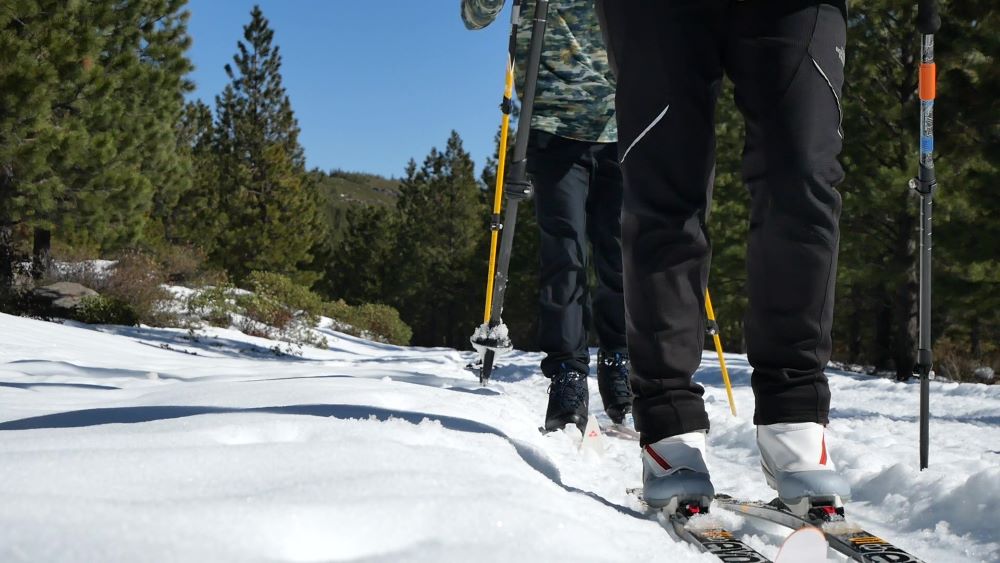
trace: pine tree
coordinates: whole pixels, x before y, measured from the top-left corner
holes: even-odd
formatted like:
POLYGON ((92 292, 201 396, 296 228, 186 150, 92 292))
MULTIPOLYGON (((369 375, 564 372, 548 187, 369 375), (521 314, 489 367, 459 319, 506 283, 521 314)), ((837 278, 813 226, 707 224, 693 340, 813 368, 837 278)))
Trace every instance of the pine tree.
POLYGON ((182 77, 191 67, 184 54, 188 44, 182 0, 152 0, 73 2, 51 0, 17 1, 0 13, 0 82, 4 95, 0 105, 0 233, 0 285, 10 285, 16 228, 26 238, 34 234, 35 275, 45 259, 53 230, 62 241, 87 243, 96 249, 135 241, 140 237, 156 196, 169 199, 169 193, 187 184, 187 172, 174 149, 173 130, 186 86, 182 77))
POLYGON ((475 312, 481 310, 481 302, 473 298, 478 290, 470 288, 470 280, 480 278, 479 272, 472 273, 482 217, 477 202, 479 188, 475 179, 473 162, 463 147, 459 135, 453 131, 443 152, 433 148, 420 168, 411 160, 402 183, 397 207, 400 217, 397 246, 399 259, 395 271, 394 287, 390 291, 403 319, 414 329, 413 344, 465 347, 472 330, 481 320, 475 318, 475 312))
MULTIPOLYGON (((849 22, 847 76, 844 99, 845 173, 841 257, 835 339, 849 358, 868 361, 881 369, 893 369, 901 379, 910 376, 915 360, 917 317, 917 251, 918 199, 906 185, 917 169, 919 116, 917 90, 920 43, 915 24, 915 5, 876 0, 853 8, 849 22)), ((939 79, 936 112, 936 170, 941 189, 936 195, 934 217, 934 338, 959 322, 974 325, 984 307, 971 308, 968 299, 988 304, 1000 279, 993 251, 997 232, 989 216, 995 214, 997 200, 992 195, 997 178, 996 163, 998 131, 996 125, 996 71, 990 59, 997 51, 995 8, 983 0, 941 1, 942 29, 936 36, 936 57, 939 79)), ((988 323, 996 327, 997 318, 986 313, 988 323)))
POLYGON ((218 164, 213 149, 215 131, 211 109, 201 101, 187 103, 177 127, 178 149, 191 163, 192 174, 190 188, 182 193, 174 204, 167 209, 163 221, 163 235, 168 243, 178 245, 194 245, 209 253, 216 250, 217 241, 226 224, 226 217, 221 207, 221 195, 218 188, 219 182, 218 164))
POLYGON ((393 282, 398 276, 399 259, 396 246, 399 217, 395 207, 359 204, 346 211, 344 219, 346 226, 336 248, 332 250, 324 278, 320 288, 322 292, 334 299, 342 299, 352 304, 377 303, 399 303, 390 292, 400 287, 393 282))
POLYGON ((70 147, 54 165, 67 188, 50 220, 62 240, 104 249, 111 249, 132 244, 143 238, 147 223, 156 210, 162 213, 190 183, 190 163, 178 153, 175 127, 183 107, 183 93, 192 86, 183 78, 192 67, 185 54, 190 42, 186 32, 187 13, 181 11, 187 0, 133 0, 129 2, 103 0, 88 5, 103 8, 99 17, 91 20, 103 42, 97 57, 86 65, 91 67, 92 81, 85 89, 63 88, 62 94, 69 102, 80 101, 77 111, 56 111, 58 125, 83 131, 77 147, 70 147))
POLYGON ((48 0, 25 0, 0 10, 0 152, 0 292, 6 292, 12 285, 16 261, 20 258, 17 233, 31 232, 23 227, 50 227, 51 216, 66 188, 51 164, 54 157, 80 143, 86 135, 77 128, 56 126, 59 114, 80 111, 81 100, 91 81, 91 62, 100 49, 97 29, 84 23, 91 17, 101 17, 100 7, 48 0), (75 98, 66 96, 71 91, 82 92, 75 98))
MULTIPOLYGON (((934 333, 945 335, 956 344, 955 355, 976 364, 1000 368, 1000 263, 996 250, 1000 243, 1000 224, 996 219, 1000 196, 995 187, 1000 183, 1000 101, 996 95, 1000 88, 1000 71, 996 63, 1000 42, 996 31, 1000 21, 1000 12, 993 3, 982 0, 952 0, 947 4, 935 53, 939 68, 939 102, 935 109, 936 149, 943 158, 936 170, 940 187, 935 200, 934 293, 934 333)), ((970 373, 949 373, 966 377, 970 373)))
POLYGON ((313 249, 324 239, 323 226, 318 219, 316 194, 305 170, 304 153, 298 141, 299 128, 281 79, 281 58, 278 46, 272 46, 274 33, 259 7, 255 6, 234 60, 235 68, 227 64, 226 71, 232 81, 216 100, 218 121, 213 145, 218 157, 222 207, 227 217, 227 227, 211 257, 239 281, 254 269, 289 274, 303 282, 313 278, 301 270, 311 262, 313 249))
MULTIPOLYGON (((743 321, 747 307, 746 268, 746 254, 749 218, 749 196, 741 172, 741 163, 745 129, 742 116, 738 111, 733 100, 733 85, 726 80, 716 110, 716 162, 712 209, 708 221, 713 254, 708 287, 710 291, 725 351, 745 352, 743 321)), ((706 339, 706 346, 712 347, 711 339, 706 339)))
MULTIPOLYGON (((854 11, 851 17, 844 97, 845 164, 846 178, 841 188, 844 204, 842 220, 841 279, 847 282, 838 289, 838 295, 850 294, 859 288, 871 300, 860 308, 874 313, 874 334, 864 338, 874 345, 870 353, 879 368, 894 366, 899 374, 911 373, 913 362, 916 293, 914 231, 916 227, 916 207, 906 186, 915 169, 917 108, 915 91, 918 46, 914 24, 915 14, 911 6, 888 6, 886 2, 869 4, 854 11)), ((847 310, 837 313, 840 319, 847 310)))

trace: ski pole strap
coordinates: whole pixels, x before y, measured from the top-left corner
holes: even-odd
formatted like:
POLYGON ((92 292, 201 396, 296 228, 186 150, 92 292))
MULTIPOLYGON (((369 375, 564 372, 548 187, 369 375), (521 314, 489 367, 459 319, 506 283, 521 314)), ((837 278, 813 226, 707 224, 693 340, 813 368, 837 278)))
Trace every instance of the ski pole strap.
MULTIPOLYGON (((512 174, 510 179, 504 184, 504 193, 508 200, 524 200, 530 198, 532 191, 532 185, 530 181, 526 179, 520 180, 515 179, 516 175, 512 174)), ((524 177, 522 173, 521 177, 524 177)))
POLYGON ((919 0, 918 4, 917 27, 921 34, 928 35, 934 34, 939 30, 941 23, 936 0, 919 0))

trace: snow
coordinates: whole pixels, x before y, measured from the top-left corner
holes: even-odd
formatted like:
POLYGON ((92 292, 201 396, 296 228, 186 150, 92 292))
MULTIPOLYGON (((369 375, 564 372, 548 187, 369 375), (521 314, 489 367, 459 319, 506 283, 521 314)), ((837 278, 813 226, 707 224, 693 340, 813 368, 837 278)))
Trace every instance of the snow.
POLYGON ((52 265, 55 271, 63 276, 73 274, 79 275, 84 274, 91 274, 99 278, 107 276, 116 265, 118 261, 108 260, 87 260, 79 262, 70 262, 56 261, 52 265))
MULTIPOLYGON (((539 355, 516 352, 500 357, 490 386, 480 387, 477 376, 464 368, 476 355, 449 349, 408 348, 370 342, 323 328, 330 349, 303 348, 302 357, 274 355, 275 342, 211 327, 196 339, 186 330, 61 325, 0 314, 0 561, 713 561, 678 542, 624 490, 640 483, 639 451, 636 441, 607 435, 603 457, 580 449, 577 430, 544 435, 537 431, 545 408, 547 381, 538 374, 539 355)), ((918 472, 917 418, 918 386, 844 372, 831 372, 834 409, 828 433, 829 450, 856 493, 847 510, 857 523, 931 562, 1000 561, 1000 386, 932 382, 931 468, 918 472)), ((717 490, 748 498, 771 499, 758 467, 746 357, 727 355, 739 416, 730 416, 717 360, 706 353, 699 374, 713 426, 709 439, 709 462, 717 490)), ((718 511, 716 516, 740 531, 748 543, 773 558, 787 530, 718 511)), ((596 384, 592 384, 591 411, 606 426, 596 384)))
POLYGON ((478 326, 470 340, 473 347, 479 354, 486 354, 488 350, 492 349, 497 355, 508 353, 513 350, 513 345, 509 337, 508 328, 503 322, 491 328, 489 323, 484 323, 478 326), (488 347, 484 344, 492 344, 488 347))

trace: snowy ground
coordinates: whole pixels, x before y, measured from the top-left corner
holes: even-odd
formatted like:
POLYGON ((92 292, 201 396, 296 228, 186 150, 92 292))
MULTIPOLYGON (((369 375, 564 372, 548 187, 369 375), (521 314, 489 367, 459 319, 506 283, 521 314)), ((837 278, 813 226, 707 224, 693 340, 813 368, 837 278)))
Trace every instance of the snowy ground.
MULTIPOLYGON (((539 434, 548 383, 537 374, 535 353, 502 357, 495 382, 484 389, 464 366, 474 357, 469 353, 379 345, 326 330, 330 350, 307 350, 302 358, 274 356, 271 342, 215 328, 197 342, 187 339, 187 331, 62 325, 0 315, 0 561, 712 561, 677 542, 624 492, 639 482, 638 446, 635 441, 605 436, 603 457, 579 450, 571 433, 539 434)), ((856 493, 847 510, 859 523, 932 562, 999 561, 1000 552, 1000 386, 932 384, 931 468, 917 471, 917 386, 857 375, 831 374, 835 406, 827 444, 856 493)), ((730 416, 716 360, 706 354, 700 374, 714 426, 709 438, 711 467, 717 490, 748 498, 772 498, 758 469, 746 357, 728 356, 740 417, 730 416)), ((786 531, 732 516, 727 518, 763 553, 773 556, 786 531)), ((593 383, 592 410, 606 424, 593 383)))

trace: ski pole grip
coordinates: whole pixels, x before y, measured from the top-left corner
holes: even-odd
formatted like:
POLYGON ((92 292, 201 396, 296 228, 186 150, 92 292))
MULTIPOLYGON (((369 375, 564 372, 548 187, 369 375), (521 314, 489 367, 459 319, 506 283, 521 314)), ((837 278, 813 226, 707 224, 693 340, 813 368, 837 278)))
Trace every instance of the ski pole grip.
POLYGON ((918 0, 917 28, 922 35, 932 35, 938 31, 941 24, 941 20, 938 11, 937 0, 918 0))

